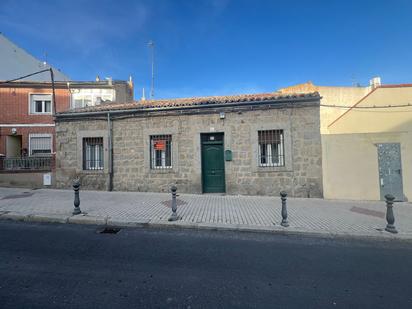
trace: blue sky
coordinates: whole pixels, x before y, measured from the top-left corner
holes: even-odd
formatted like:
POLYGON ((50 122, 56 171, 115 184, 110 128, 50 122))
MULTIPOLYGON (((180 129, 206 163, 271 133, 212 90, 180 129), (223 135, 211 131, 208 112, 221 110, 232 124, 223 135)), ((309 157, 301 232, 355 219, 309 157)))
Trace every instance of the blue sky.
POLYGON ((38 58, 43 59, 46 51, 48 62, 76 80, 93 80, 97 74, 102 78, 110 76, 116 79, 126 79, 132 74, 135 84, 137 98, 141 96, 141 88, 145 87, 148 94, 150 86, 150 56, 147 42, 152 39, 155 43, 156 64, 155 97, 160 98, 263 92, 270 92, 282 87, 310 80, 319 85, 351 85, 355 82, 365 85, 372 76, 379 75, 384 83, 412 83, 412 1, 365 1, 334 0, 290 1, 197 0, 110 1, 106 0, 88 1, 70 0, 38 1, 0 0, 0 30, 11 40, 38 58))

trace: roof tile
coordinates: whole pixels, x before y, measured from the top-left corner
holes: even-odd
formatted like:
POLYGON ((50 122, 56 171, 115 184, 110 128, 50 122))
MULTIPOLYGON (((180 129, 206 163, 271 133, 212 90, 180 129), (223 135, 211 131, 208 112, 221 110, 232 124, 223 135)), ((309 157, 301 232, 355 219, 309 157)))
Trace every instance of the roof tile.
POLYGON ((139 109, 165 109, 173 107, 186 107, 202 105, 224 104, 231 103, 250 102, 269 101, 273 101, 287 99, 295 99, 319 97, 319 92, 303 93, 292 93, 284 94, 277 92, 272 93, 248 94, 222 96, 194 97, 188 98, 167 99, 149 100, 143 100, 125 103, 111 103, 69 110, 68 113, 79 112, 92 112, 118 110, 139 109))

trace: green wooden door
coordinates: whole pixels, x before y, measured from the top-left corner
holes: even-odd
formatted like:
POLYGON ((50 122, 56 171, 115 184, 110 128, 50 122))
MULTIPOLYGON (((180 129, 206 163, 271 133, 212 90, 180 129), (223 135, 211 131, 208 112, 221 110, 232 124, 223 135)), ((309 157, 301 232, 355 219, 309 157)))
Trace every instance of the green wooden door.
POLYGON ((203 193, 220 193, 225 192, 225 178, 224 157, 224 153, 223 140, 221 141, 202 141, 202 175, 203 193))

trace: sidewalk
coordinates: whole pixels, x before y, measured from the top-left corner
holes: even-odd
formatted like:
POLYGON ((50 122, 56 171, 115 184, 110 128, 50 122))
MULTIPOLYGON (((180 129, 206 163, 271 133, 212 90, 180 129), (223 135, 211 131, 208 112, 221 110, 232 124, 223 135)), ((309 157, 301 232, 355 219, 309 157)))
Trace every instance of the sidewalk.
POLYGON ((44 222, 77 223, 116 226, 145 226, 217 229, 228 230, 315 234, 330 236, 374 237, 390 239, 412 239, 412 203, 394 203, 395 225, 399 232, 398 234, 391 234, 385 231, 386 221, 385 216, 386 208, 384 202, 339 201, 334 200, 287 198, 289 228, 280 227, 281 217, 281 203, 279 197, 206 195, 180 194, 177 200, 178 208, 177 213, 182 219, 173 223, 167 221, 171 213, 170 202, 171 194, 161 193, 80 191, 80 208, 85 214, 72 216, 74 191, 45 189, 34 190, 17 188, 0 188, 0 219, 5 219, 44 222))

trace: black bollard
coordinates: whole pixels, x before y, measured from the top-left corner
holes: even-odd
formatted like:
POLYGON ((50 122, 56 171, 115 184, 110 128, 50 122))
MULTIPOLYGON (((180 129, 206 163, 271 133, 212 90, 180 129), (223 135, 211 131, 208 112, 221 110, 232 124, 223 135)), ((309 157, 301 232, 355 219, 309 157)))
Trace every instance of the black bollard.
POLYGON ((72 214, 75 215, 81 214, 80 205, 79 191, 80 185, 80 178, 79 180, 78 178, 73 180, 73 184, 74 196, 74 209, 72 214))
POLYGON ((169 221, 177 221, 178 219, 177 213, 177 209, 176 194, 177 188, 174 184, 171 188, 172 198, 171 209, 172 207, 172 214, 168 220, 169 221))
POLYGON ((280 192, 280 193, 282 205, 282 209, 281 211, 282 219, 281 226, 285 227, 289 227, 289 224, 287 218, 288 216, 287 211, 287 207, 286 203, 287 199, 287 193, 284 191, 280 192))
POLYGON ((386 214, 387 225, 385 229, 387 231, 391 233, 398 233, 394 225, 395 220, 393 210, 394 199, 395 199, 393 195, 389 194, 385 195, 387 211, 386 214))

